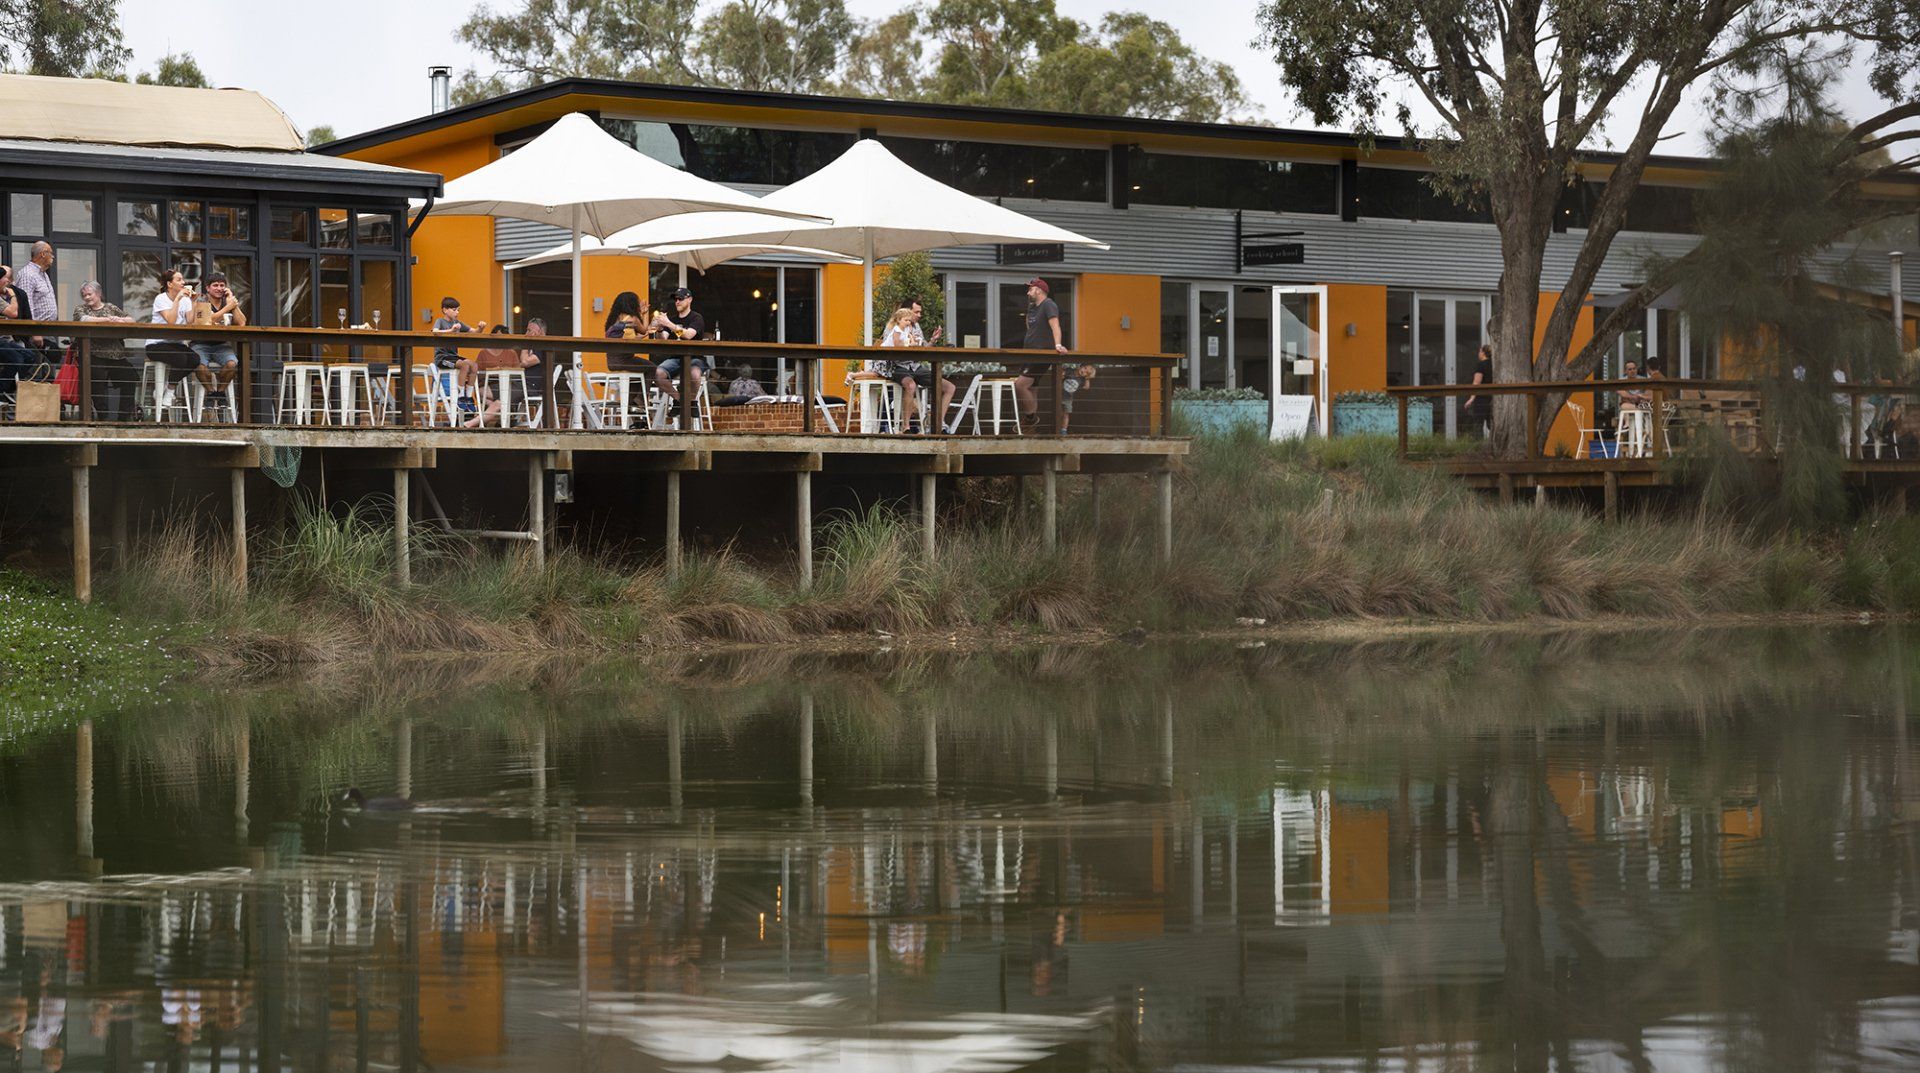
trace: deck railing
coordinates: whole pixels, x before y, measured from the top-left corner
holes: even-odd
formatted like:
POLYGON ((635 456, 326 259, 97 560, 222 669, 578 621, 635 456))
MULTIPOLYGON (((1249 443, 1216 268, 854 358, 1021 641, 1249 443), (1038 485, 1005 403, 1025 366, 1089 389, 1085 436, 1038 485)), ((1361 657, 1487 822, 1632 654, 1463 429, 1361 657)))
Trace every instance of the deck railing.
MULTIPOLYGON (((1576 415, 1577 457, 1590 458, 1588 448, 1595 433, 1618 445, 1618 425, 1603 427, 1598 420, 1598 396, 1635 393, 1647 396, 1643 428, 1644 450, 1627 457, 1617 452, 1592 461, 1659 461, 1671 453, 1670 440, 1716 424, 1742 449, 1757 454, 1772 454, 1778 446, 1763 434, 1765 385, 1753 380, 1639 379, 1429 385, 1387 388, 1387 394, 1395 401, 1399 455, 1410 458, 1410 408, 1418 399, 1463 399, 1474 396, 1525 396, 1525 460, 1540 460, 1541 426, 1549 395, 1568 399, 1576 415), (1590 396, 1586 402, 1570 401, 1580 395, 1590 396)), ((1877 456, 1871 430, 1887 418, 1868 401, 1879 396, 1905 403, 1920 398, 1920 385, 1820 383, 1812 390, 1837 399, 1849 458, 1861 462, 1877 456)), ((1439 432, 1440 414, 1434 414, 1433 431, 1439 432)), ((1457 423, 1468 420, 1462 412, 1457 423)))
MULTIPOLYGON (((525 375, 542 378, 542 399, 585 388, 585 384, 562 383, 575 355, 605 355, 653 360, 703 358, 709 362, 709 398, 723 397, 737 364, 754 365, 756 377, 775 396, 790 396, 784 431, 900 431, 905 422, 851 414, 856 394, 848 382, 827 382, 823 362, 881 359, 928 363, 934 383, 953 381, 955 409, 966 399, 977 375, 1005 379, 1027 369, 1040 430, 1074 435, 1148 437, 1169 435, 1175 355, 945 348, 869 348, 832 345, 630 339, 513 334, 437 334, 417 331, 89 322, 37 322, 30 330, 48 338, 47 360, 56 367, 68 347, 79 365, 80 395, 76 416, 84 423, 105 423, 94 407, 109 379, 132 393, 144 367, 146 342, 229 343, 239 355, 234 423, 249 426, 286 424, 274 410, 274 379, 288 361, 368 365, 371 381, 388 382, 376 367, 392 368, 391 421, 398 426, 418 426, 414 369, 431 366, 435 349, 453 349, 467 359, 484 349, 531 350, 544 359, 525 375), (792 367, 789 390, 771 380, 774 366, 792 367)), ((1002 392, 1002 433, 1012 435, 1010 388, 984 387, 957 425, 951 409, 925 431, 934 434, 971 434, 975 418, 991 423, 994 392, 1002 392)), ((551 404, 541 408, 539 426, 549 429, 568 427, 570 414, 551 404)), ((691 362, 682 360, 677 385, 681 397, 689 397, 691 362)), ((744 431, 769 431, 765 422, 743 422, 744 431)), ((745 407, 714 407, 710 413, 745 407)))

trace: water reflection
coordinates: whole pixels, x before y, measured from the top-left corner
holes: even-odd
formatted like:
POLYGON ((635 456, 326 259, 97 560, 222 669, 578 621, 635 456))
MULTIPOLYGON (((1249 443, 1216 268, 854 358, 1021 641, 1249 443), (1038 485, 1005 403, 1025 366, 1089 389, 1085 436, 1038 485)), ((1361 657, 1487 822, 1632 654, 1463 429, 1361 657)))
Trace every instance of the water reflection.
POLYGON ((26 743, 0 763, 0 1063, 35 1069, 1182 1069, 1909 1069, 1920 1056, 1915 767, 1906 710, 1916 651, 1898 633, 1853 632, 1454 642, 1383 647, 1073 651, 923 661, 900 656, 789 661, 758 654, 673 667, 410 668, 363 683, 235 684, 26 743), (346 783, 419 798, 408 815, 343 815, 332 802, 346 783))

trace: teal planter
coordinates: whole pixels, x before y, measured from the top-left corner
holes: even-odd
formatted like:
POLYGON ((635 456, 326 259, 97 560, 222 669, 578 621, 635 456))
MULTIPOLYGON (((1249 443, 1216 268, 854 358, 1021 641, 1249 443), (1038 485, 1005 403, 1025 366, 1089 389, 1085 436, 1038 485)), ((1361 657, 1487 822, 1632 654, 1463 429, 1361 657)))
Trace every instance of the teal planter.
MULTIPOLYGON (((1335 401, 1332 410, 1332 432, 1334 436, 1369 435, 1398 436, 1397 406, 1389 403, 1357 402, 1345 402, 1335 401)), ((1431 401, 1420 400, 1409 402, 1407 426, 1409 435, 1430 435, 1433 429, 1433 411, 1431 401)))
POLYGON ((1208 435, 1214 436, 1231 435, 1238 427, 1247 426, 1264 431, 1269 419, 1268 403, 1263 400, 1209 401, 1174 399, 1173 408, 1176 416, 1188 431, 1197 436, 1208 435))

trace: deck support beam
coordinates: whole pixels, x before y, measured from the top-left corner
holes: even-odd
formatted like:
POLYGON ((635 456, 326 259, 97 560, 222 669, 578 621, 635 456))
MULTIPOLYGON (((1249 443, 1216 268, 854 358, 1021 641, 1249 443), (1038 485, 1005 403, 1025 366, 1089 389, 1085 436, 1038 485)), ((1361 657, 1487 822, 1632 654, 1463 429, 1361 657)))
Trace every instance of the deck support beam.
POLYGON ((1161 562, 1170 564, 1173 556, 1173 474, 1171 470, 1162 470, 1157 474, 1159 510, 1159 547, 1161 562))
POLYGON ((1548 495, 1546 485, 1539 483, 1535 483, 1534 505, 1536 509, 1545 509, 1548 505, 1548 495))
POLYGON ((1054 466, 1049 462, 1042 474, 1042 499, 1041 516, 1043 549, 1048 552, 1055 551, 1058 541, 1058 478, 1054 466))
POLYGON ((536 569, 544 569, 547 561, 547 543, 545 509, 545 459, 543 453, 535 452, 528 459, 529 501, 529 531, 532 536, 534 562, 536 569))
POLYGON ((922 548, 922 553, 925 560, 931 564, 936 554, 937 498, 937 479, 935 474, 928 473, 920 475, 920 501, 922 548))
POLYGON ((1620 484, 1618 472, 1609 468, 1603 475, 1603 519, 1610 524, 1619 521, 1619 498, 1620 484))
POLYGON ((1097 537, 1101 529, 1102 518, 1101 489, 1101 474, 1097 471, 1089 474, 1089 501, 1091 516, 1091 526, 1097 537))
POLYGON ((229 467, 229 477, 231 508, 232 554, 232 580, 237 592, 244 596, 247 592, 248 572, 246 481, 247 468, 237 465, 229 467))
POLYGON ((116 571, 124 571, 129 563, 128 533, 128 475, 123 471, 115 474, 113 481, 113 500, 111 509, 110 538, 112 542, 114 567, 116 571))
POLYGON ((796 528, 797 562, 801 589, 810 589, 813 582, 813 532, 812 489, 813 471, 803 470, 795 474, 796 502, 796 528))
POLYGON ((90 526, 91 474, 95 458, 90 457, 83 461, 77 453, 70 463, 71 471, 72 501, 71 534, 75 597, 80 603, 91 603, 91 543, 90 526))
POLYGON ((411 584, 410 551, 410 515, 411 509, 410 470, 404 467, 396 467, 393 471, 394 523, 393 527, 394 547, 394 579, 397 585, 404 587, 411 584))
POLYGON ((680 573, 682 552, 681 543, 681 472, 670 469, 666 474, 666 483, 664 521, 664 537, 667 572, 670 580, 677 579, 680 573))
POLYGON ((1502 506, 1512 506, 1514 502, 1515 483, 1513 476, 1510 472, 1501 472, 1497 478, 1499 501, 1502 506))

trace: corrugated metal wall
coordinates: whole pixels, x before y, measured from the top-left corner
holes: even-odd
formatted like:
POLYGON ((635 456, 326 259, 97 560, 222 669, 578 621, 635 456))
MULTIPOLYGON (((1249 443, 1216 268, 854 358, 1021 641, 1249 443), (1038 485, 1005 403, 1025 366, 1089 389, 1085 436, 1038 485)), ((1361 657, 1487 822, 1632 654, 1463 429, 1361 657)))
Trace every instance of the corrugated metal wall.
MULTIPOLYGON (((1346 224, 1334 217, 1247 212, 1243 222, 1245 232, 1302 231, 1302 236, 1285 240, 1306 244, 1305 265, 1249 268, 1237 277, 1249 282, 1296 283, 1366 283, 1440 290, 1488 291, 1496 286, 1500 268, 1499 236, 1491 225, 1366 219, 1346 224)), ((1231 210, 1149 207, 1120 210, 1092 203, 1006 200, 1005 206, 1112 245, 1109 251, 1070 249, 1058 271, 1148 274, 1174 278, 1233 279, 1235 216, 1231 210)), ((1595 293, 1609 293, 1645 277, 1648 258, 1681 256, 1696 243, 1691 236, 1626 232, 1618 237, 1595 283, 1595 293)), ((503 261, 518 260, 569 241, 565 231, 532 222, 502 219, 496 224, 496 256, 503 261)), ((1542 290, 1556 290, 1563 286, 1578 255, 1584 231, 1551 235, 1546 254, 1542 290)), ((945 270, 994 269, 994 248, 978 246, 934 251, 933 264, 945 270)), ((1862 251, 1852 285, 1884 294, 1891 281, 1884 253, 1862 251)), ((1920 302, 1920 270, 1908 270, 1903 286, 1910 300, 1920 302)), ((1837 249, 1821 260, 1834 273, 1854 253, 1837 249)), ((795 263, 791 258, 751 258, 744 262, 795 263)), ((1012 270, 1044 272, 1055 266, 1027 266, 1012 270)), ((760 195, 771 188, 740 187, 760 195)))

